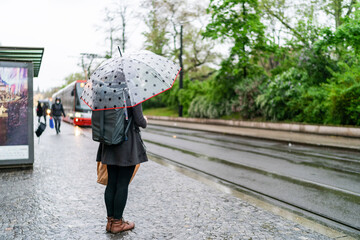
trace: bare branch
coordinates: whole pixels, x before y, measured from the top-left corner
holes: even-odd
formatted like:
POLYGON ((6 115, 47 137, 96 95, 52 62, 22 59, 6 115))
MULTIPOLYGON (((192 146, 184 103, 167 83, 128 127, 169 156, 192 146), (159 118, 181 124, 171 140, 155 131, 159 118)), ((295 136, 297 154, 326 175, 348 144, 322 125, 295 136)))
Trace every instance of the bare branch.
POLYGON ((287 23, 285 21, 283 18, 271 10, 270 7, 265 4, 263 5, 266 10, 269 14, 277 19, 288 29, 302 42, 306 45, 308 45, 307 41, 302 37, 302 35, 287 23))
POLYGON ((346 14, 346 16, 349 16, 351 14, 354 4, 355 6, 356 0, 352 0, 349 5, 348 10, 346 14))

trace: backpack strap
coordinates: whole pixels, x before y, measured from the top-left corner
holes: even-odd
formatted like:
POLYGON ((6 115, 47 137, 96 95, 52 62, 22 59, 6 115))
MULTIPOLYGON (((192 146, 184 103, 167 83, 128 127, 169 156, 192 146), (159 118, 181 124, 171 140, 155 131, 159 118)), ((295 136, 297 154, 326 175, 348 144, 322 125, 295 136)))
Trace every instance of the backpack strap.
POLYGON ((127 122, 127 125, 124 133, 125 139, 126 142, 128 139, 128 138, 127 134, 129 129, 132 122, 133 117, 131 116, 127 122))
POLYGON ((102 111, 100 111, 100 134, 99 139, 100 141, 104 141, 104 121, 105 115, 104 110, 102 111))

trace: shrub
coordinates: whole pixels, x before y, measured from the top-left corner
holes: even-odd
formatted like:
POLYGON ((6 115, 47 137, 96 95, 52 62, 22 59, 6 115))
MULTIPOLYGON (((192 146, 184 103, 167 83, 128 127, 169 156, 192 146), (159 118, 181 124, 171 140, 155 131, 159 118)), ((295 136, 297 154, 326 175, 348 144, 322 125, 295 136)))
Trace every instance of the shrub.
POLYGON ((210 80, 203 81, 195 80, 190 80, 189 78, 185 78, 187 79, 184 79, 184 88, 179 90, 178 97, 180 103, 183 107, 183 112, 185 116, 188 115, 188 110, 190 106, 192 101, 198 96, 205 95, 211 91, 210 84, 210 80))
POLYGON ((249 119, 261 116, 261 111, 256 103, 256 99, 261 93, 261 87, 263 83, 266 79, 265 75, 255 78, 247 78, 243 81, 239 83, 235 86, 235 91, 237 95, 236 98, 232 102, 232 112, 239 112, 241 117, 246 118, 244 119, 249 119))
POLYGON ((294 117, 293 121, 300 122, 320 124, 324 123, 327 118, 328 112, 328 105, 326 101, 327 97, 327 92, 324 87, 320 86, 311 86, 303 91, 298 101, 297 101, 301 110, 298 115, 294 117))
POLYGON ((231 113, 231 104, 225 101, 216 103, 210 100, 207 96, 201 95, 196 97, 195 98, 191 103, 188 112, 190 117, 207 118, 218 118, 224 115, 227 115, 231 113))
POLYGON ((341 71, 337 72, 333 72, 333 78, 325 86, 328 92, 329 116, 327 120, 328 123, 340 124, 353 125, 360 125, 360 64, 354 64, 350 66, 343 62, 338 63, 341 71))
POLYGON ((264 87, 263 94, 259 95, 256 99, 256 103, 261 110, 264 116, 265 117, 270 120, 284 120, 291 119, 296 116, 302 111, 301 106, 299 103, 299 99, 303 92, 306 87, 308 76, 306 72, 295 68, 291 68, 285 72, 281 74, 276 76, 274 80, 269 80, 264 87))

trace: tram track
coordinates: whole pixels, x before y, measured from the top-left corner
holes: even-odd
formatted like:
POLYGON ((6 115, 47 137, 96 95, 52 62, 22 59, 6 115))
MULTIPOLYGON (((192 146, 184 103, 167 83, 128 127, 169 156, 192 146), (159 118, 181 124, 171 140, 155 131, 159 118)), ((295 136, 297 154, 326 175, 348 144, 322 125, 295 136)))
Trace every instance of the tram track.
MULTIPOLYGON (((192 170, 192 171, 204 174, 233 188, 271 202, 325 224, 342 230, 360 236, 360 225, 355 211, 359 210, 360 194, 357 188, 351 189, 294 176, 285 174, 280 171, 270 171, 250 163, 246 164, 232 161, 226 158, 213 157, 210 148, 222 147, 224 151, 236 151, 240 153, 255 154, 261 157, 274 157, 270 152, 265 153, 252 149, 257 146, 252 143, 245 147, 251 149, 242 149, 242 142, 239 150, 236 145, 240 142, 233 142, 234 146, 224 146, 224 139, 220 138, 219 142, 208 142, 206 140, 214 141, 213 137, 208 138, 200 132, 187 132, 183 133, 167 129, 160 131, 152 126, 142 134, 151 156, 192 170), (207 151, 200 151, 201 145, 195 141, 207 142, 208 147, 207 151), (171 139, 191 142, 190 147, 179 142, 179 147, 171 139), (272 191, 266 188, 275 186, 281 190, 272 191), (267 184, 263 189, 255 185, 267 184), (296 198, 303 199, 305 203, 298 202, 296 198), (293 191, 295 196, 290 200, 287 195, 293 195, 293 191), (153 134, 163 137, 160 141, 153 134), (307 205, 306 201, 310 199, 314 200, 307 205), (288 190, 288 194, 280 193, 288 190), (337 214, 338 210, 343 214, 337 214)), ((316 168, 316 171, 325 171, 340 175, 345 174, 354 180, 358 179, 359 163, 354 155, 347 156, 331 152, 312 152, 314 149, 293 149, 290 153, 273 146, 264 146, 267 150, 290 156, 284 157, 275 157, 286 162, 292 156, 298 156, 296 161, 291 159, 293 166, 304 166, 316 168), (320 163, 305 162, 301 163, 307 157, 320 163), (340 165, 342 164, 352 163, 352 170, 340 165), (332 167, 323 166, 324 162, 332 167)))
MULTIPOLYGON (((297 150, 284 150, 278 149, 271 147, 261 147, 261 149, 266 149, 271 151, 276 152, 282 151, 283 156, 277 156, 277 158, 296 164, 305 165, 312 167, 316 167, 323 168, 329 170, 335 170, 339 172, 343 172, 349 174, 360 174, 360 160, 344 159, 345 158, 324 156, 318 154, 302 152, 297 150), (302 158, 320 158, 325 159, 332 162, 329 164, 325 164, 314 161, 315 162, 302 161, 302 158), (297 155, 299 161, 295 161, 288 157, 290 153, 293 155, 297 155)), ((265 156, 269 157, 273 157, 273 154, 269 153, 268 154, 260 152, 255 150, 258 146, 247 144, 241 143, 242 145, 252 149, 240 149, 236 147, 230 146, 226 146, 225 144, 239 144, 229 141, 223 141, 224 144, 215 144, 209 141, 206 142, 209 146, 222 147, 226 149, 246 152, 265 156)), ((175 136, 179 139, 194 141, 198 140, 200 138, 209 140, 213 140, 211 138, 201 137, 195 138, 191 138, 191 135, 184 134, 184 136, 177 136, 177 132, 161 132, 154 130, 146 130, 148 132, 168 137, 172 137, 175 136)))
MULTIPOLYGON (((293 182, 299 184, 306 185, 310 187, 317 188, 322 188, 327 190, 336 192, 340 194, 347 194, 353 196, 360 197, 360 193, 355 192, 347 190, 325 184, 323 184, 305 179, 289 176, 276 172, 269 171, 258 167, 231 162, 226 160, 213 157, 210 157, 200 154, 189 151, 159 143, 148 140, 145 140, 145 142, 158 145, 164 147, 170 148, 181 152, 185 154, 190 154, 198 158, 202 158, 210 161, 219 163, 230 166, 234 168, 245 169, 265 175, 280 179, 286 181, 293 182)), ((155 153, 150 153, 154 155, 155 153)), ((161 155, 156 154, 157 156, 161 155)))
POLYGON ((204 175, 209 179, 218 183, 224 184, 225 186, 240 192, 254 196, 260 199, 280 206, 292 211, 300 214, 311 219, 339 229, 347 232, 355 236, 360 236, 360 228, 347 223, 324 214, 319 213, 284 200, 272 195, 267 194, 248 187, 225 179, 218 176, 184 164, 177 162, 154 153, 149 153, 151 160, 161 163, 161 162, 165 161, 177 167, 181 167, 196 173, 196 174, 200 173, 204 175), (336 223, 334 225, 330 223, 336 223))
MULTIPOLYGON (((187 169, 190 169, 195 172, 204 174, 221 182, 227 186, 241 192, 245 192, 246 194, 250 194, 254 196, 267 201, 272 200, 271 202, 281 206, 292 211, 299 213, 304 216, 309 217, 314 220, 319 221, 328 225, 333 226, 342 230, 348 231, 353 234, 360 234, 360 227, 355 225, 350 224, 330 216, 310 209, 299 205, 278 197, 274 196, 244 185, 239 184, 233 181, 229 181, 229 180, 218 175, 207 172, 209 171, 204 171, 198 168, 190 166, 155 153, 149 152, 150 157, 153 161, 155 157, 159 161, 166 161, 173 164, 179 165, 187 169), (334 225, 330 223, 336 223, 334 225)), ((316 185, 319 187, 326 187, 322 186, 316 185)), ((338 192, 338 189, 334 190, 338 192)), ((312 185, 314 183, 309 183, 312 185)))

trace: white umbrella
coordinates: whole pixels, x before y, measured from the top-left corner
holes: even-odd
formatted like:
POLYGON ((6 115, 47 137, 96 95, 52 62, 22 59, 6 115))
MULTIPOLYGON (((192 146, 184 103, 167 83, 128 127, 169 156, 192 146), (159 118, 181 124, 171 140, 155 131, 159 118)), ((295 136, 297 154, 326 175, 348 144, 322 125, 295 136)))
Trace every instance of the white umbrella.
POLYGON ((142 51, 140 52, 127 54, 123 56, 110 59, 105 61, 91 76, 84 88, 81 98, 93 111, 131 107, 135 106, 171 88, 175 82, 176 78, 180 71, 180 67, 172 61, 148 51, 142 51))

